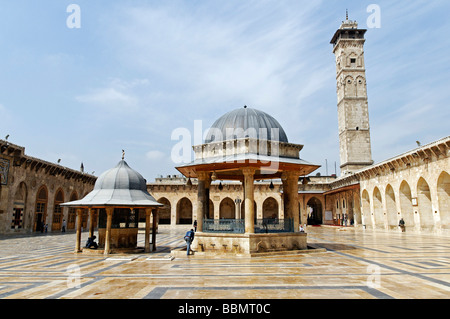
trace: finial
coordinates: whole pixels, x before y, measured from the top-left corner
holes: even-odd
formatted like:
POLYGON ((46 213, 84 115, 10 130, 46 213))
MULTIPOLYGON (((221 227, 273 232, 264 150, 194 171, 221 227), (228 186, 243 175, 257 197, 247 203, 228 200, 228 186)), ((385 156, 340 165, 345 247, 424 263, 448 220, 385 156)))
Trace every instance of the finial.
POLYGON ((346 20, 348 20, 348 9, 346 9, 346 20))
POLYGON ((124 160, 125 152, 122 148, 122 160, 124 160))
POLYGON ((244 104, 244 108, 247 108, 246 104, 245 106, 244 104))

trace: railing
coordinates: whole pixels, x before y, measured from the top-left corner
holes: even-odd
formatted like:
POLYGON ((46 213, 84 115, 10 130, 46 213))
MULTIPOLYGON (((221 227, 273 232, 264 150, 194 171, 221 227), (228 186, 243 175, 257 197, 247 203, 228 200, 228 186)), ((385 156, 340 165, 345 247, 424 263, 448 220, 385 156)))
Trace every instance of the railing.
MULTIPOLYGON (((203 222, 203 232, 212 233, 245 233, 245 219, 204 219, 203 222)), ((258 219, 255 220, 254 231, 256 233, 273 233, 294 232, 293 221, 292 219, 258 219)))

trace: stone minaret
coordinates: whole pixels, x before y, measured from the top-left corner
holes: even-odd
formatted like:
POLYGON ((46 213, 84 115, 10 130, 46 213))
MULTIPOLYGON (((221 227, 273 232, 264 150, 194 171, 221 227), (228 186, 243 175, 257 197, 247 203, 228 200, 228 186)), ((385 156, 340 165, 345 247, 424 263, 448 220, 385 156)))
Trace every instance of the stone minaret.
POLYGON ((373 164, 371 153, 370 130, 369 124, 368 105, 364 59, 364 40, 365 29, 358 29, 358 25, 356 21, 348 20, 348 13, 346 19, 341 25, 334 35, 331 41, 336 60, 337 100, 340 149, 340 160, 341 176, 345 176, 362 168, 373 164))

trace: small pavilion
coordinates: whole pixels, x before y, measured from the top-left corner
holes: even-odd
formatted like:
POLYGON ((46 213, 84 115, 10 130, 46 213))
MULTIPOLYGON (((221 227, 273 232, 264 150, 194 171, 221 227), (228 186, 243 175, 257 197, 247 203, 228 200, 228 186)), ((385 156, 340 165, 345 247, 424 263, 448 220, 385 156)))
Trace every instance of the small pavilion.
POLYGON ((308 175, 319 167, 301 159, 299 153, 303 145, 289 143, 286 134, 280 124, 272 117, 264 112, 244 106, 245 107, 228 112, 217 120, 208 131, 204 144, 193 146, 195 157, 193 162, 176 168, 186 177, 198 179, 198 193, 196 217, 198 226, 193 245, 193 249, 200 252, 228 252, 247 255, 260 252, 307 249, 306 233, 299 233, 298 181, 300 177, 308 175), (244 208, 242 214, 244 218, 233 220, 209 220, 205 218, 209 209, 209 188, 213 180, 237 180, 242 182, 244 190, 244 208), (283 187, 284 215, 272 221, 256 220, 254 204, 254 181, 281 179, 283 187))
POLYGON ((103 253, 108 254, 115 252, 134 251, 137 247, 139 212, 145 212, 145 243, 144 252, 156 251, 156 233, 157 209, 163 205, 159 203, 148 193, 145 179, 139 173, 128 166, 122 154, 122 160, 113 168, 103 173, 98 177, 93 190, 80 200, 64 203, 60 206, 77 208, 76 243, 75 252, 82 252, 81 239, 81 221, 83 209, 87 209, 89 213, 89 238, 94 234, 93 223, 94 210, 98 210, 98 241, 99 249, 103 248, 103 253), (150 245, 150 227, 152 223, 152 249, 150 245), (153 215, 153 223, 149 222, 153 215))

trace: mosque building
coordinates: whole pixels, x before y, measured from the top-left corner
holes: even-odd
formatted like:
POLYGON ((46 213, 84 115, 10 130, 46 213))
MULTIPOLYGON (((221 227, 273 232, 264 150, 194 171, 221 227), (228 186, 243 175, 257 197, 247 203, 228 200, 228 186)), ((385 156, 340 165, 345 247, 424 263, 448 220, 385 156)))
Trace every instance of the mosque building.
MULTIPOLYGON (((229 110, 213 124, 203 144, 193 146, 196 159, 188 165, 177 167, 181 174, 155 178, 155 182, 147 182, 147 192, 162 206, 158 208, 157 223, 161 226, 190 228, 196 220, 203 222, 218 220, 246 220, 245 228, 250 225, 253 232, 263 221, 293 218, 293 232, 298 232, 299 225, 332 225, 399 232, 399 219, 405 222, 405 231, 450 235, 450 135, 378 163, 373 162, 372 157, 364 56, 365 30, 358 28, 358 23, 347 18, 333 36, 331 42, 336 64, 337 97, 340 161, 341 176, 321 176, 314 172, 319 166, 302 159, 301 150, 308 145, 294 144, 278 121, 268 114, 255 108, 246 106, 229 110), (234 163, 253 163, 251 172, 234 163)), ((71 169, 26 155, 25 148, 0 139, 0 233, 47 231, 60 231, 64 223, 68 230, 75 230, 76 209, 61 204, 81 199, 93 190, 97 178, 80 170, 71 169)), ((84 228, 98 223, 98 214, 79 213, 84 228)))

